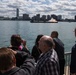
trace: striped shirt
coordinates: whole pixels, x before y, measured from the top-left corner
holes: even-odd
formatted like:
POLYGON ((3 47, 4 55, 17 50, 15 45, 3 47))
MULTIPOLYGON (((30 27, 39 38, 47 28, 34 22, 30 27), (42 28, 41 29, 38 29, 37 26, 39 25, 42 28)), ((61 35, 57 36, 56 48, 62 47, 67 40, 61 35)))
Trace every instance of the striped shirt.
POLYGON ((34 75, 59 75, 59 64, 57 55, 55 51, 56 50, 50 50, 46 53, 41 55, 37 63, 35 73, 34 75))

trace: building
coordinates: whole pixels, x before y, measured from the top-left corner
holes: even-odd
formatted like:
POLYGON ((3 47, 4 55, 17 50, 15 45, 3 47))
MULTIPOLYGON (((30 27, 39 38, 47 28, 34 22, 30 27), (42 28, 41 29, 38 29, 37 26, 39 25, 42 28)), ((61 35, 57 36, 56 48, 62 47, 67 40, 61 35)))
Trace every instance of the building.
POLYGON ((46 15, 42 15, 41 20, 45 22, 46 20, 46 15))
POLYGON ((39 21, 40 21, 40 14, 37 14, 36 16, 36 20, 39 21))
POLYGON ((0 20, 3 20, 4 18, 4 16, 0 16, 0 20))
POLYGON ((17 8, 16 11, 16 18, 19 19, 19 8, 17 8))
POLYGON ((23 20, 30 20, 29 14, 23 14, 23 20))
POLYGON ((51 18, 51 16, 49 15, 47 15, 47 20, 50 20, 51 18))
POLYGON ((58 15, 57 18, 58 21, 62 20, 62 15, 58 15))

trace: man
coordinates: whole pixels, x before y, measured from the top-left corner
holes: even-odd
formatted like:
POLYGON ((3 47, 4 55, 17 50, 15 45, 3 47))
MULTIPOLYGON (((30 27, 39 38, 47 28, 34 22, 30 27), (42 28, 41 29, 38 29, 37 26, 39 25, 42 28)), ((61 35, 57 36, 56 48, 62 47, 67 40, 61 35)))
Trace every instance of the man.
POLYGON ((40 56, 36 66, 35 74, 33 75, 59 75, 59 67, 58 58, 56 53, 54 49, 53 48, 54 44, 53 39, 49 36, 44 35, 44 36, 41 37, 39 41, 39 49, 41 50, 42 54, 40 56))
POLYGON ((24 51, 30 53, 27 48, 26 43, 26 41, 22 39, 20 35, 16 34, 12 35, 10 40, 11 46, 12 47, 8 47, 14 50, 19 50, 24 51))
MULTIPOLYGON (((76 42, 75 45, 72 47, 71 58, 70 71, 71 75, 76 75, 76 42)), ((76 38, 76 27, 74 31, 75 36, 76 38)))
MULTIPOLYGON (((11 36, 10 42, 11 46, 7 48, 13 49, 15 51, 22 51, 26 52, 30 54, 29 50, 26 48, 26 41, 22 39, 20 35, 16 34, 15 34, 11 36)), ((16 56, 16 60, 17 58, 16 62, 16 66, 19 67, 23 64, 24 60, 24 59, 21 58, 20 60, 19 56, 16 56)))
POLYGON ((57 31, 52 31, 51 36, 52 37, 55 44, 55 48, 54 48, 58 55, 59 61, 60 71, 60 75, 63 75, 64 73, 64 67, 65 63, 64 54, 64 45, 62 41, 58 38, 58 34, 59 35, 57 31))
POLYGON ((33 75, 35 69, 34 65, 34 61, 32 57, 28 54, 22 51, 19 51, 17 52, 8 48, 0 48, 0 75, 33 75), (16 60, 15 55, 17 55, 21 57, 25 60, 24 63, 19 67, 21 68, 17 67, 16 66, 16 60))

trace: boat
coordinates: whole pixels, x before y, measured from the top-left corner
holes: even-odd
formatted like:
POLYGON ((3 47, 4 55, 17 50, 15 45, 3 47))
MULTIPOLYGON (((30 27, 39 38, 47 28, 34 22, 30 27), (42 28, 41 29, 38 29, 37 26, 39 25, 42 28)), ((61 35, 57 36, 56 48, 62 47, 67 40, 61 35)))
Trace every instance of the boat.
POLYGON ((52 18, 53 19, 46 21, 42 21, 32 20, 29 22, 34 23, 58 23, 58 21, 52 18))
POLYGON ((52 23, 58 23, 58 21, 57 20, 52 18, 52 19, 47 21, 47 22, 52 23))

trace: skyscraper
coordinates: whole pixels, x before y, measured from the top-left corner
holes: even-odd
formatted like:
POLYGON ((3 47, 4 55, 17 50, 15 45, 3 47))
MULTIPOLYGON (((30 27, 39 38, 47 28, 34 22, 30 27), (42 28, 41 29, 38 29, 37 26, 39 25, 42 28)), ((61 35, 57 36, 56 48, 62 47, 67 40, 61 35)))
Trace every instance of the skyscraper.
POLYGON ((19 8, 17 8, 16 11, 16 16, 18 20, 19 18, 19 8))

